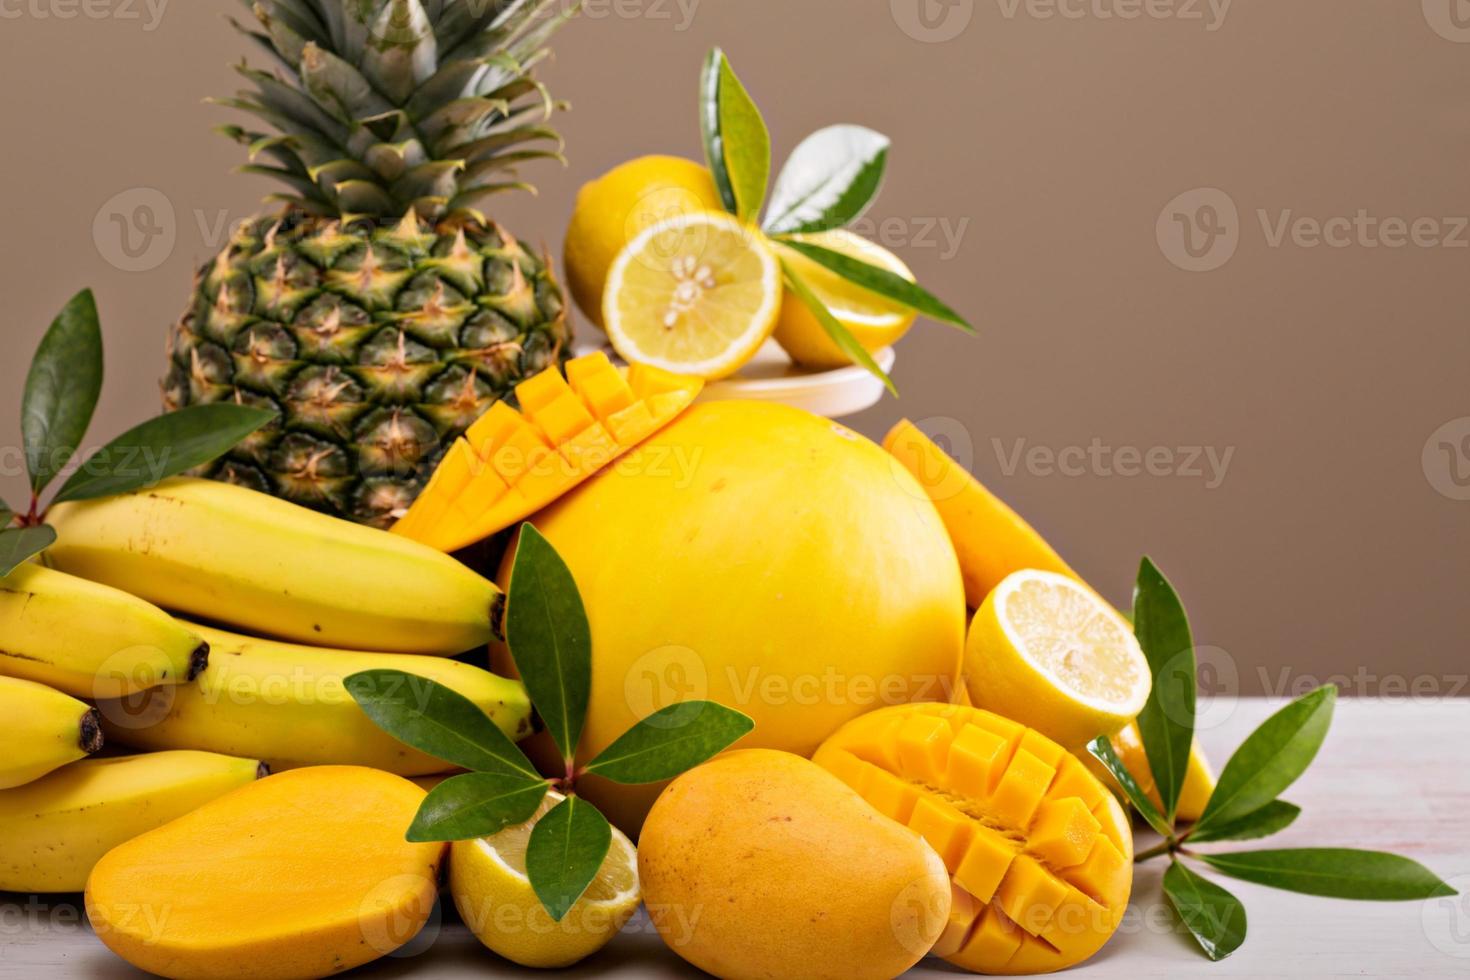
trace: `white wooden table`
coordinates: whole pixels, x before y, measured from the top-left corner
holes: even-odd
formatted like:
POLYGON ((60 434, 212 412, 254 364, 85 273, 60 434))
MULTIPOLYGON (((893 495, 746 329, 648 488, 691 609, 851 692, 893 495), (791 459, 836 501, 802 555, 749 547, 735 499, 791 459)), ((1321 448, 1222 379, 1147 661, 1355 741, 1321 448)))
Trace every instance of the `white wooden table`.
MULTIPOLYGON (((1470 977, 1470 789, 1470 700, 1428 702, 1353 700, 1340 702, 1330 736, 1316 764, 1285 796, 1305 809, 1295 825, 1263 846, 1339 845, 1391 850, 1420 860, 1462 892, 1457 898, 1420 903, 1364 903, 1301 896, 1219 878, 1248 908, 1249 934, 1243 948, 1222 963, 1209 963, 1176 925, 1160 897, 1161 860, 1139 866, 1132 905, 1121 929, 1100 954, 1068 975, 1080 977, 1370 977, 1470 977)), ((0 980, 31 980, 38 977, 136 978, 144 976, 110 955, 80 920, 75 897, 58 903, 0 894, 0 980)), ((358 972, 375 978, 533 976, 485 952, 450 913, 447 921, 434 923, 407 950, 358 972)), ((702 976, 666 950, 640 914, 607 950, 564 975, 633 978, 702 976)), ((1206 717, 1218 722, 1200 735, 1217 764, 1280 702, 1247 700, 1211 708, 1206 717)), ((928 960, 910 977, 957 977, 963 972, 928 960)), ((1216 850, 1257 845, 1215 845, 1216 850)))

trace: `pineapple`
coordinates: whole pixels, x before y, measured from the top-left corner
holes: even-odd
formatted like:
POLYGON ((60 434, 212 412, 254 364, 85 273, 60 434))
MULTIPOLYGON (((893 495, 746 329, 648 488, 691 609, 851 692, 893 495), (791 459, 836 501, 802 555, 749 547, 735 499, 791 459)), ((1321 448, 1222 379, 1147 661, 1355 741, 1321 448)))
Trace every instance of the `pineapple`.
POLYGON ((287 190, 270 196, 283 209, 242 223, 223 252, 199 270, 191 302, 171 334, 164 397, 167 409, 226 400, 273 408, 280 417, 204 473, 359 522, 385 527, 404 514, 445 452, 472 423, 523 380, 565 360, 571 343, 564 299, 546 254, 536 254, 474 207, 492 193, 523 187, 511 170, 526 159, 560 158, 561 139, 544 122, 557 107, 531 75, 552 32, 571 14, 569 5, 550 0, 248 0, 260 30, 235 25, 272 54, 283 69, 275 74, 240 66, 253 88, 218 103, 252 113, 275 132, 226 125, 219 131, 248 147, 251 162, 241 170, 278 178, 287 190))

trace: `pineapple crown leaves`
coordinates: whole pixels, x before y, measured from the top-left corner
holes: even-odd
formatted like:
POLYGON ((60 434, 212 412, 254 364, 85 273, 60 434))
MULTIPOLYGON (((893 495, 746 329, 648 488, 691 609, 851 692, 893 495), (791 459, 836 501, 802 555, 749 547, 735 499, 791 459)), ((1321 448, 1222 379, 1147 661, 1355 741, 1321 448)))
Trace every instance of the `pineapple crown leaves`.
POLYGON ((720 753, 754 729, 747 715, 711 701, 678 701, 648 715, 579 768, 575 761, 592 690, 592 637, 586 611, 572 573, 550 542, 529 523, 520 526, 505 611, 505 641, 527 693, 561 755, 564 776, 544 778, 511 739, 469 699, 426 678, 391 670, 369 670, 346 678, 347 689, 373 722, 403 743, 469 772, 445 780, 428 793, 406 834, 413 841, 447 841, 489 836, 534 818, 553 788, 567 795, 536 822, 528 842, 525 862, 531 886, 553 920, 561 921, 595 878, 611 846, 611 830, 602 813, 575 793, 578 779, 590 773, 622 785, 644 785, 668 780, 720 753))
POLYGON ((193 406, 151 419, 122 434, 72 467, 95 412, 104 378, 103 344, 96 301, 91 290, 83 290, 69 301, 49 327, 32 359, 21 402, 21 430, 30 491, 29 508, 19 512, 0 501, 0 579, 56 541, 55 531, 44 523, 48 508, 42 505, 41 496, 54 479, 68 476, 49 502, 81 501, 140 490, 214 460, 276 417, 276 412, 230 403, 193 406))
POLYGON ((289 188, 270 197, 323 217, 397 218, 410 210, 432 221, 458 213, 474 214, 473 204, 492 193, 535 188, 507 177, 523 162, 542 159, 563 160, 561 137, 544 123, 563 108, 531 74, 548 55, 547 40, 577 9, 558 0, 244 0, 256 23, 230 22, 272 57, 279 70, 273 74, 242 63, 237 69, 252 87, 212 103, 252 114, 276 132, 268 133, 231 124, 216 130, 247 147, 250 162, 239 170, 276 179, 289 188))
MULTIPOLYGON (((886 171, 890 142, 883 134, 858 125, 834 125, 815 132, 796 147, 771 188, 771 139, 763 116, 720 48, 713 48, 706 59, 700 82, 700 125, 709 168, 724 209, 744 222, 759 223, 762 231, 794 253, 863 288, 928 317, 973 334, 974 328, 949 306, 907 278, 819 244, 802 236, 849 227, 868 211, 880 191, 886 171)), ((787 287, 810 311, 839 349, 897 393, 892 380, 800 276, 797 266, 783 257, 782 268, 787 287)))
POLYGON ((1134 631, 1151 668, 1152 684, 1149 699, 1137 722, 1158 798, 1156 803, 1118 756, 1108 737, 1099 737, 1087 749, 1115 779, 1127 802, 1163 840, 1135 857, 1137 863, 1167 855, 1171 862, 1161 881, 1165 897, 1211 961, 1226 958, 1245 941, 1247 917, 1243 904, 1230 892, 1197 873, 1183 859, 1196 860, 1226 876, 1290 891, 1333 898, 1386 901, 1420 900, 1457 894, 1446 883, 1416 861, 1391 853, 1334 847, 1298 848, 1201 853, 1193 848, 1198 844, 1261 839, 1285 829, 1302 813, 1300 808, 1278 797, 1311 765, 1327 734, 1336 698, 1336 687, 1323 686, 1284 706, 1252 732, 1229 759, 1198 820, 1189 826, 1177 826, 1177 807, 1195 734, 1196 662, 1189 620, 1175 589, 1154 563, 1145 557, 1138 573, 1133 604, 1134 631))

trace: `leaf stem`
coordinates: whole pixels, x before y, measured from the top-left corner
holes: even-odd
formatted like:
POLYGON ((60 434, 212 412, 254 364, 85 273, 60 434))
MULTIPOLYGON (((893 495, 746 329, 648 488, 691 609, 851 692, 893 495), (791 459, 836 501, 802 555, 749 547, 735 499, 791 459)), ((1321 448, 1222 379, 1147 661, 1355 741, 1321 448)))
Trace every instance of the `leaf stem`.
POLYGON ((1169 837, 1157 845, 1138 853, 1135 857, 1134 863, 1142 863, 1153 858, 1174 852, 1178 847, 1178 841, 1169 837))

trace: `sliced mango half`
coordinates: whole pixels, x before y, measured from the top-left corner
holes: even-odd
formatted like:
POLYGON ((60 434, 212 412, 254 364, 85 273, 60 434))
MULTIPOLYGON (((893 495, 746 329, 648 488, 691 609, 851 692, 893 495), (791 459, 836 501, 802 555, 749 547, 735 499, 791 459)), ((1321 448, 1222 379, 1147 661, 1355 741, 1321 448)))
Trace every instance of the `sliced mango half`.
POLYGON ((555 366, 519 384, 515 391, 520 410, 499 401, 454 442, 411 509, 391 531, 448 552, 467 547, 534 514, 621 457, 681 414, 702 390, 703 381, 641 364, 619 369, 600 351, 567 362, 565 378, 555 366))

